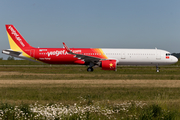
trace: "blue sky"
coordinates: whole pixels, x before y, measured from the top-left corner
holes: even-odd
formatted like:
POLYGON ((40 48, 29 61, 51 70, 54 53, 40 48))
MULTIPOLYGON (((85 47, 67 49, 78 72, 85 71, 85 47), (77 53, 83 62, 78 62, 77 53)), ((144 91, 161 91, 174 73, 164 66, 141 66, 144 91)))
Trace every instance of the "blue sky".
MULTIPOLYGON (((180 0, 52 0, 15 0, 2 0, 0 3, 0 50, 8 49, 9 45, 5 28, 5 24, 13 24, 32 47, 52 47, 59 48, 63 47, 62 42, 65 42, 69 47, 90 48, 147 48, 157 48, 166 50, 172 52, 180 53, 180 0)), ((0 54, 0 57, 7 58, 7 55, 0 54)))

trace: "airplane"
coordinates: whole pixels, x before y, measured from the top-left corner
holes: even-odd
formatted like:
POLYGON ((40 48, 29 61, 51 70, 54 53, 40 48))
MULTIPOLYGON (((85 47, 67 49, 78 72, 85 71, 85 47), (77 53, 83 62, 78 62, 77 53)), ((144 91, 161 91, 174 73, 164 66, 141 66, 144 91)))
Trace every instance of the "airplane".
POLYGON ((64 48, 37 48, 30 46, 17 30, 12 24, 9 24, 5 25, 10 46, 10 49, 3 50, 2 53, 16 57, 24 59, 38 62, 42 62, 50 64, 73 64, 86 65, 88 66, 87 70, 88 72, 92 72, 93 71, 93 67, 97 66, 102 68, 102 70, 112 70, 116 71, 117 69, 117 65, 152 65, 156 66, 156 71, 159 72, 159 70, 158 66, 161 65, 167 65, 176 63, 178 60, 175 56, 171 55, 171 53, 167 51, 155 48, 156 49, 118 49, 112 48, 114 49, 108 48, 69 48, 63 41, 63 44, 64 48))

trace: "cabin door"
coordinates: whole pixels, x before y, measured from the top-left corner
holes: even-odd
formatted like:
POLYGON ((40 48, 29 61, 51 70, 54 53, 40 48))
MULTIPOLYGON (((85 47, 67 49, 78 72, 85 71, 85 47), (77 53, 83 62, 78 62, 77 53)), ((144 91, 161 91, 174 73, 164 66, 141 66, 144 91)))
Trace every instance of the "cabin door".
POLYGON ((35 57, 35 50, 33 49, 31 49, 30 53, 31 57, 35 57))
POLYGON ((157 60, 161 60, 161 52, 157 50, 156 51, 156 58, 157 60))
POLYGON ((125 52, 122 52, 121 55, 121 59, 125 59, 126 57, 126 56, 125 52))

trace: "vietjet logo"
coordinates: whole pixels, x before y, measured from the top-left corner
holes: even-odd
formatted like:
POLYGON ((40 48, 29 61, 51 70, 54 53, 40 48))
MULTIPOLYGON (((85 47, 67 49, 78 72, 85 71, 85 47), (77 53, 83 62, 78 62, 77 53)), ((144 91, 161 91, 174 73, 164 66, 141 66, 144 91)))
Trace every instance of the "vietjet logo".
POLYGON ((12 35, 13 34, 15 36, 16 40, 18 40, 20 44, 24 47, 25 47, 25 45, 22 41, 18 34, 16 32, 12 27, 13 26, 9 26, 8 29, 10 29, 12 35))
POLYGON ((48 57, 53 55, 58 56, 63 54, 66 55, 68 53, 64 51, 66 50, 60 50, 62 51, 55 50, 57 51, 53 51, 47 52, 48 56, 48 57))
MULTIPOLYGON (((48 57, 53 55, 56 56, 63 55, 67 55, 68 54, 66 50, 59 50, 61 51, 55 50, 57 51, 53 51, 47 52, 48 57)), ((71 52, 76 53, 81 53, 81 50, 74 50, 71 52)))

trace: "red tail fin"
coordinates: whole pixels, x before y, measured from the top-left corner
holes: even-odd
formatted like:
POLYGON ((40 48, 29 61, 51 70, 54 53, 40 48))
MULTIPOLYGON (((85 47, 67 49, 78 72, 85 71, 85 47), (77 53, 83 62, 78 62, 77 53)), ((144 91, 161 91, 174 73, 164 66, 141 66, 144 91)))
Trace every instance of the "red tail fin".
POLYGON ((25 40, 21 35, 16 29, 13 25, 5 25, 6 27, 8 37, 10 45, 10 47, 11 49, 16 50, 20 48, 20 49, 27 48, 27 47, 31 47, 25 40), (18 46, 19 48, 17 48, 18 46))

